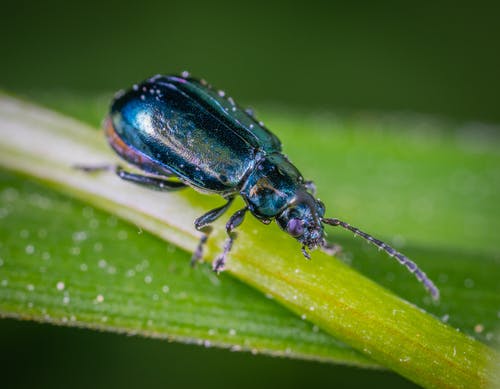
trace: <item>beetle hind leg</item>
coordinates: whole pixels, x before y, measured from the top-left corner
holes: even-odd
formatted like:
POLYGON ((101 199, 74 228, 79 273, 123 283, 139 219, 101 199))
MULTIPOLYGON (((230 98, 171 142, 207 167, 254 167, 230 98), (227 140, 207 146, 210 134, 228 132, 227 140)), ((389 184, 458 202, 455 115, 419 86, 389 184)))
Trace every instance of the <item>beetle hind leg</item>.
POLYGON ((143 186, 153 189, 163 191, 172 191, 184 188, 188 186, 182 182, 164 179, 163 176, 157 175, 145 175, 133 173, 124 170, 121 166, 117 165, 104 164, 100 165, 82 165, 78 164, 73 166, 74 168, 88 173, 108 171, 114 171, 119 178, 143 186))

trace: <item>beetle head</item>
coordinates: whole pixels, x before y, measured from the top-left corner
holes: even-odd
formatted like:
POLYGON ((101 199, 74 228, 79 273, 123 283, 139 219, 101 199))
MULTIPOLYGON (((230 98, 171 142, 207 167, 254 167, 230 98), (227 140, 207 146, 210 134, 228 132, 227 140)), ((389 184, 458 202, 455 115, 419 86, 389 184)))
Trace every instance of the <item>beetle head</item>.
POLYGON ((311 250, 323 244, 325 240, 321 221, 325 211, 325 207, 321 201, 317 200, 309 193, 305 190, 300 190, 297 194, 294 200, 276 217, 276 221, 280 228, 299 241, 303 246, 303 252, 306 257, 310 255, 304 250, 307 248, 311 250))

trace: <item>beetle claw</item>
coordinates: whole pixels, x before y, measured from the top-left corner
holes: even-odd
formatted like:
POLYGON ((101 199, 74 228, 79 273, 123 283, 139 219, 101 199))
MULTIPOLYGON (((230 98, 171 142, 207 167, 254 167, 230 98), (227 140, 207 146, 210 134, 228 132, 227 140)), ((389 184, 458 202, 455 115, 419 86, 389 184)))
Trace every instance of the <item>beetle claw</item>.
POLYGON ((220 274, 225 268, 225 258, 222 256, 213 261, 212 265, 212 269, 215 273, 220 274))

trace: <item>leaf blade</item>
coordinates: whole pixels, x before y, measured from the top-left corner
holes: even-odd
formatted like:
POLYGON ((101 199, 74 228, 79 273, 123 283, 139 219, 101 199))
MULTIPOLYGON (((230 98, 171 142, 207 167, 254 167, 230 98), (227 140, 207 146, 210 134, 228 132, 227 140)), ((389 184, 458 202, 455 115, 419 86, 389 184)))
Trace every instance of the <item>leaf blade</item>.
MULTIPOLYGON (((235 249, 228 267, 233 274, 265 292, 270 293, 286 306, 296 312, 302 314, 309 309, 308 318, 323 328, 402 374, 425 386, 440 386, 460 387, 464 384, 484 386, 492 374, 487 365, 498 356, 485 346, 460 334, 405 302, 398 299, 377 285, 365 279, 339 262, 316 254, 313 269, 296 255, 291 241, 271 228, 267 229, 268 242, 273 242, 280 250, 273 250, 271 256, 268 248, 253 246, 258 225, 251 221, 241 231, 240 243, 235 249), (407 346, 415 343, 409 342, 409 335, 417 335, 420 350, 415 350, 410 347, 401 347, 401 343, 407 346), (397 320, 391 318, 394 312, 402 312, 406 331, 399 331, 401 317, 397 320), (449 348, 450 343, 459 345, 463 348, 457 353, 449 348), (375 327, 366 324, 366 318, 376 323, 375 327), (386 342, 391 336, 395 337, 396 342, 386 342), (429 345, 440 350, 436 355, 429 345), (252 257, 244 253, 252 252, 252 257)), ((19 158, 14 164, 17 169, 24 169, 67 190, 77 190, 74 194, 88 201, 98 201, 99 205, 181 246, 192 250, 196 243, 196 238, 186 220, 190 220, 207 208, 210 200, 200 200, 191 194, 169 196, 177 207, 169 207, 161 202, 161 198, 148 193, 149 204, 140 203, 145 193, 136 188, 127 188, 127 197, 113 195, 119 184, 109 177, 105 180, 99 177, 68 177, 68 170, 54 164, 59 171, 49 169, 40 161, 35 165, 19 158)), ((215 245, 223 240, 223 233, 218 233, 210 246, 211 254, 215 254, 215 245)), ((12 163, 16 156, 11 154, 3 159, 2 163, 12 163)), ((44 162, 47 158, 41 148, 38 155, 44 162)))

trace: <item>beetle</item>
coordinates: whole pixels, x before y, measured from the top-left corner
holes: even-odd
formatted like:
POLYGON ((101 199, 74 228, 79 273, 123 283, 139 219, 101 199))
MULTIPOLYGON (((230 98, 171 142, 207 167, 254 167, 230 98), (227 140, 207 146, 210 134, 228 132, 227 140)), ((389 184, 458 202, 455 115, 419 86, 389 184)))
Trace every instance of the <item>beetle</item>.
MULTIPOLYGON (((236 196, 241 196, 246 205, 231 215, 226 225, 227 238, 222 253, 213 261, 212 268, 217 273, 223 270, 236 235, 233 231, 242 223, 247 211, 266 225, 274 219, 281 229, 301 243, 303 255, 309 260, 309 251, 319 248, 331 254, 338 252, 338 246, 329 244, 325 238, 324 225, 339 226, 365 239, 398 260, 419 280, 435 299, 439 298, 439 289, 414 262, 385 243, 339 219, 325 217, 325 206, 315 195, 314 183, 305 180, 298 170, 283 153, 279 139, 254 117, 252 112, 242 109, 222 91, 214 89, 204 81, 192 78, 186 71, 179 76, 171 75, 157 75, 118 93, 112 101, 110 112, 105 121, 105 134, 112 149, 124 160, 142 172, 136 173, 125 170, 119 166, 113 168, 121 179, 161 191, 171 191, 189 187, 203 193, 222 195, 226 203, 209 211, 196 219, 193 226, 203 234, 192 258, 192 265, 201 260, 204 246, 211 230, 210 224, 222 216, 229 208, 236 196)), ((85 170, 98 170, 103 168, 81 167, 85 170)))

